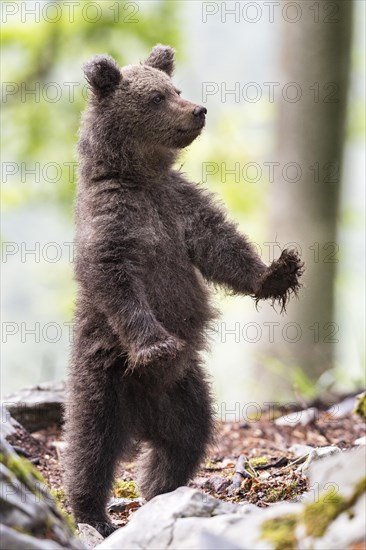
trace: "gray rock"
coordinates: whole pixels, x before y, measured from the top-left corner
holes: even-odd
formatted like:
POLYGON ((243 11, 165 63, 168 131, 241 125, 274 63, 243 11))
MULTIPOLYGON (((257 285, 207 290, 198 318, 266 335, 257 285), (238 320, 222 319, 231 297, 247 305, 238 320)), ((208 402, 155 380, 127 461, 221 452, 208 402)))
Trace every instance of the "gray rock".
POLYGON ((79 538, 83 541, 87 548, 93 548, 104 540, 103 536, 93 527, 91 525, 84 523, 80 523, 78 526, 79 538))
POLYGON ((316 461, 311 464, 309 471, 309 478, 310 486, 318 484, 320 491, 326 491, 329 484, 335 484, 339 494, 346 498, 350 497, 356 484, 366 476, 366 448, 360 447, 343 452, 339 450, 331 456, 328 456, 327 460, 316 461))
POLYGON ((212 533, 207 532, 203 532, 199 537, 199 544, 198 548, 202 550, 241 550, 244 548, 232 543, 229 539, 224 536, 213 535, 212 533))
MULTIPOLYGON (((171 543, 173 534, 171 529, 176 528, 177 518, 182 519, 186 523, 193 519, 199 521, 205 518, 217 518, 219 522, 223 516, 230 518, 235 515, 240 521, 242 517, 238 514, 240 506, 232 503, 228 503, 212 498, 197 490, 186 487, 181 487, 174 492, 156 497, 136 512, 126 527, 122 528, 104 541, 98 548, 114 549, 124 547, 130 550, 137 548, 176 548, 171 543)), ((199 535, 200 529, 195 533, 190 534, 195 537, 199 535)))
POLYGON ((354 441, 354 445, 358 445, 358 446, 362 445, 366 445, 366 436, 364 436, 359 438, 354 441))
POLYGON ((365 537, 364 526, 365 494, 357 494, 355 499, 355 488, 365 474, 366 449, 362 447, 355 450, 342 453, 337 448, 332 448, 333 457, 323 451, 324 460, 314 460, 309 467, 310 484, 312 489, 303 502, 289 502, 277 503, 266 509, 258 508, 252 505, 244 505, 222 502, 191 488, 182 487, 173 492, 156 497, 135 513, 128 525, 115 532, 96 548, 112 550, 121 548, 141 550, 273 550, 273 544, 268 537, 268 527, 274 519, 276 524, 290 516, 296 519, 291 534, 294 539, 294 546, 300 550, 342 550, 357 542, 362 542, 365 537), (318 537, 309 535, 304 520, 304 509, 315 502, 321 502, 321 496, 330 488, 335 488, 347 502, 348 509, 338 514, 333 521, 326 527, 323 535, 318 537), (264 533, 264 522, 268 522, 264 533))
POLYGON ((293 444, 289 449, 289 451, 293 453, 296 459, 310 454, 314 449, 314 447, 308 445, 302 444, 293 444))
POLYGON ((26 535, 19 532, 4 525, 0 525, 0 534, 1 548, 5 550, 52 550, 65 548, 53 540, 36 538, 30 535, 26 535))
POLYGON ((2 437, 6 438, 16 433, 17 429, 23 429, 20 423, 15 420, 7 409, 4 403, 1 403, 1 414, 0 433, 2 437))
POLYGON ((314 448, 309 454, 305 462, 298 467, 297 471, 302 473, 303 475, 308 476, 311 465, 315 462, 331 456, 342 452, 338 447, 332 446, 327 446, 325 447, 314 448))
MULTIPOLYGON (((274 515, 274 509, 263 510, 252 505, 243 505, 223 502, 206 495, 197 490, 186 487, 181 487, 175 491, 155 498, 134 514, 128 525, 122 528, 106 539, 96 548, 111 550, 125 548, 131 550, 142 549, 200 550, 207 547, 206 532, 221 539, 224 535, 229 548, 243 550, 255 548, 265 549, 269 547, 260 539, 260 546, 254 546, 258 541, 260 525, 264 516, 274 515)), ((287 513, 288 507, 293 511, 297 504, 290 504, 282 503, 276 507, 276 514, 287 513)))
POLYGON ((78 549, 86 549, 83 543, 76 538, 59 509, 55 501, 31 464, 23 458, 19 457, 5 439, 0 438, 0 452, 1 456, 0 471, 0 523, 2 524, 1 541, 2 548, 18 550, 38 549, 51 550, 59 548, 78 549))
MULTIPOLYGON (((332 501, 332 495, 341 496, 345 499, 349 499, 355 494, 355 489, 366 473, 366 447, 355 449, 332 456, 323 461, 318 461, 312 464, 309 471, 310 485, 314 490, 307 496, 306 503, 319 501, 319 496, 327 490, 329 495, 328 500, 332 501)), ((352 507, 339 515, 329 526, 322 538, 304 538, 303 544, 301 548, 315 550, 343 550, 357 544, 365 541, 366 493, 363 492, 352 507)))
POLYGON ((341 402, 333 405, 326 411, 334 418, 342 418, 348 415, 354 411, 356 404, 356 396, 351 396, 353 397, 348 397, 341 402))
POLYGON ((51 425, 55 424, 60 425, 62 422, 62 408, 65 398, 65 384, 62 380, 58 382, 46 382, 33 387, 23 389, 15 393, 6 396, 3 401, 4 405, 14 418, 24 426, 30 432, 46 428, 51 425))
POLYGON ((219 494, 225 491, 231 484, 231 480, 228 479, 218 475, 214 476, 213 476, 207 480, 204 486, 205 489, 211 489, 215 491, 215 493, 219 494))
POLYGON ((364 494, 357 502, 352 509, 352 514, 350 515, 348 511, 341 514, 334 520, 328 528, 324 536, 319 540, 315 540, 312 548, 315 550, 343 550, 364 541, 365 537, 366 500, 366 495, 364 494))
POLYGON ((313 407, 304 410, 291 413, 278 418, 273 422, 279 426, 287 426, 294 427, 298 425, 304 426, 316 419, 319 413, 318 409, 313 407))

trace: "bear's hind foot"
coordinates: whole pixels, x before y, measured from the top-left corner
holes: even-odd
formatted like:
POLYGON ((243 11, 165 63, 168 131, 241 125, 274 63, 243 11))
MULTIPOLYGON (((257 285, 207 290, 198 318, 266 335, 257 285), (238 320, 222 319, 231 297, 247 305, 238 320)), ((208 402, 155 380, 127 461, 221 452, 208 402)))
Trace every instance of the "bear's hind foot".
POLYGON ((106 538, 114 532, 119 528, 118 526, 109 521, 97 521, 92 520, 88 521, 83 521, 83 523, 86 523, 94 528, 105 538, 106 538))

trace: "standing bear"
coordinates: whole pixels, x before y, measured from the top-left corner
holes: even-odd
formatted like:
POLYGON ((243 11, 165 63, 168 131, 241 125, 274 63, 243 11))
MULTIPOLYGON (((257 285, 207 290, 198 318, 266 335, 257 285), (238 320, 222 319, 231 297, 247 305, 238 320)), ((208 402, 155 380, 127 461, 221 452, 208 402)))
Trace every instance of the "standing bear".
POLYGON ((263 263, 246 237, 240 234, 210 193, 187 180, 181 172, 173 167, 178 152, 199 136, 205 124, 206 108, 183 99, 171 79, 174 67, 174 49, 157 44, 144 63, 120 68, 109 56, 96 56, 83 68, 91 90, 90 103, 83 117, 78 147, 80 165, 76 209, 76 259, 75 270, 78 289, 75 319, 75 333, 69 377, 65 429, 67 448, 65 455, 65 480, 71 504, 77 521, 91 524, 105 537, 116 528, 108 519, 106 507, 118 461, 132 458, 136 449, 142 449, 139 481, 142 494, 148 499, 186 484, 198 467, 213 436, 214 426, 210 390, 200 356, 206 342, 205 334, 215 315, 205 281, 221 285, 236 293, 278 302, 283 310, 290 295, 298 290, 303 265, 295 252, 286 250, 269 268, 263 263))

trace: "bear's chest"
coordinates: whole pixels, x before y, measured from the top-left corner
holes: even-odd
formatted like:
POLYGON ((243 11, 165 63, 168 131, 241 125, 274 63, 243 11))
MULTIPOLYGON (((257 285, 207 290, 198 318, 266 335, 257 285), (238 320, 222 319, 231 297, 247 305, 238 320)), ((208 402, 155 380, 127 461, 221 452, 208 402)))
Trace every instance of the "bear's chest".
POLYGON ((147 193, 140 199, 138 217, 139 215, 137 241, 142 249, 146 259, 154 259, 158 261, 172 261, 186 255, 185 248, 185 226, 184 217, 181 206, 178 201, 171 197, 171 193, 147 193))

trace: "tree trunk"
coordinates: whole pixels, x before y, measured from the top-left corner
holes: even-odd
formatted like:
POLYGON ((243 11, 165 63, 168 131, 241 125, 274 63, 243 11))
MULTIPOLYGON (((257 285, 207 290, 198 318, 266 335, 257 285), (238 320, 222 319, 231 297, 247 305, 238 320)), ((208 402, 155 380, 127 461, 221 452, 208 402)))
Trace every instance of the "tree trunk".
MULTIPOLYGON (((344 139, 352 21, 352 0, 338 0, 330 2, 311 2, 307 0, 295 3, 301 8, 301 18, 296 22, 283 24, 281 102, 279 116, 277 168, 276 166, 270 196, 271 240, 276 241, 282 246, 291 242, 301 251, 306 267, 304 286, 300 293, 299 301, 293 300, 285 318, 275 317, 267 308, 262 312, 267 321, 281 322, 274 332, 274 342, 266 347, 266 356, 280 357, 282 362, 291 367, 298 366, 314 381, 325 371, 333 366, 335 344, 341 339, 342 326, 337 327, 334 315, 334 285, 337 266, 341 253, 337 244, 337 221, 340 191, 341 162, 344 139)), ((279 247, 273 247, 276 257, 279 253, 279 247)))

